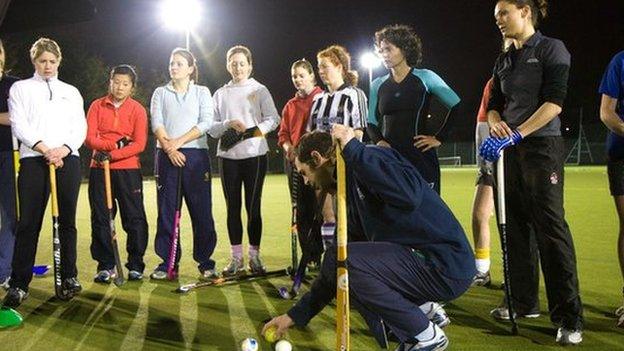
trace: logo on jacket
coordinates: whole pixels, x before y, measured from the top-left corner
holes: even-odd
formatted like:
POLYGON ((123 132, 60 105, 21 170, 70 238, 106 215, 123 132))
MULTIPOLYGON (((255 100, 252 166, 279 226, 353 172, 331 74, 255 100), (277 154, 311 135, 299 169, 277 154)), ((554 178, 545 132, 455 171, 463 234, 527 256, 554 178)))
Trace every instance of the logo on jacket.
POLYGON ((530 58, 525 62, 528 63, 538 63, 540 62, 537 58, 533 57, 534 58, 530 58))
POLYGON ((556 172, 552 172, 552 173, 549 178, 550 179, 550 183, 554 185, 558 184, 559 179, 558 178, 558 174, 556 172))

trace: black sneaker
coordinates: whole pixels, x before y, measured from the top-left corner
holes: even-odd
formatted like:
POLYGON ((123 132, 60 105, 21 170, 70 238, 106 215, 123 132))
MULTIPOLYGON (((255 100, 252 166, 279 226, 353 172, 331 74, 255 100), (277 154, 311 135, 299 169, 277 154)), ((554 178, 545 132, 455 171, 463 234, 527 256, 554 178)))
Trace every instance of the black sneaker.
POLYGON ((75 276, 71 278, 68 278, 64 280, 61 286, 63 291, 72 295, 75 295, 82 291, 82 287, 81 285, 75 276))
POLYGON ((139 281, 143 279, 143 273, 139 271, 135 270, 130 270, 128 274, 128 280, 133 281, 139 281))
POLYGON ((27 298, 29 294, 25 291, 19 288, 12 287, 8 289, 7 293, 4 298, 3 302, 3 306, 12 308, 16 308, 27 298))

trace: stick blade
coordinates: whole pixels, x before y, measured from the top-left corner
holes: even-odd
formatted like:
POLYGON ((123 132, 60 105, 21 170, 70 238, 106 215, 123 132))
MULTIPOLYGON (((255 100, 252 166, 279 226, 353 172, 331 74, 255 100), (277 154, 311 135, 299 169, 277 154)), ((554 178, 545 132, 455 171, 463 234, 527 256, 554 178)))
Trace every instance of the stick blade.
POLYGON ((117 287, 121 287, 125 282, 125 279, 122 277, 116 277, 113 281, 113 282, 117 287))

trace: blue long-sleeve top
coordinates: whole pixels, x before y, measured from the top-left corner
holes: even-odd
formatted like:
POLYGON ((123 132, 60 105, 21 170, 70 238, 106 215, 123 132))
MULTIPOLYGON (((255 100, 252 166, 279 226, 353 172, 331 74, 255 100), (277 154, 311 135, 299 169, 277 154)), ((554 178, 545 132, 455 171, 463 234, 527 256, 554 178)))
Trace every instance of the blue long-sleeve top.
MULTIPOLYGON (((471 279, 475 273, 474 257, 470 245, 460 224, 451 211, 435 191, 431 189, 413 166, 394 149, 365 145, 353 138, 344 148, 343 153, 346 167, 347 187, 348 229, 350 236, 361 237, 361 233, 370 241, 392 242, 416 249, 426 257, 445 276, 456 279, 471 279)), ((321 274, 310 290, 288 313, 297 325, 304 325, 335 297, 335 276, 325 277, 321 274)))
POLYGON ((196 127, 201 135, 200 137, 188 142, 181 147, 186 148, 207 149, 208 147, 206 134, 214 123, 214 103, 210 92, 207 87, 195 84, 191 81, 185 93, 179 93, 175 91, 171 83, 157 88, 152 95, 150 110, 151 114, 151 124, 153 133, 159 128, 163 126, 169 137, 176 138, 188 132, 191 128, 196 127))

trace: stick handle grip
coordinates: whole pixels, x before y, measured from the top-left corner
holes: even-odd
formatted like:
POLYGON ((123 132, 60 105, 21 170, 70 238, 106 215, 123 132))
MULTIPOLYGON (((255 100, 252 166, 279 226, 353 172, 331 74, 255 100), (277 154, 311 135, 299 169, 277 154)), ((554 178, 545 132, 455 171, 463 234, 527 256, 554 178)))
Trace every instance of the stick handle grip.
POLYGON ((105 185, 106 199, 107 207, 109 210, 113 208, 112 193, 111 183, 110 170, 110 162, 111 161, 107 160, 103 162, 104 172, 104 181, 105 185))
POLYGON ((51 196, 51 202, 52 216, 57 218, 59 213, 58 208, 57 190, 56 171, 56 167, 54 164, 50 164, 49 167, 50 192, 51 196))

